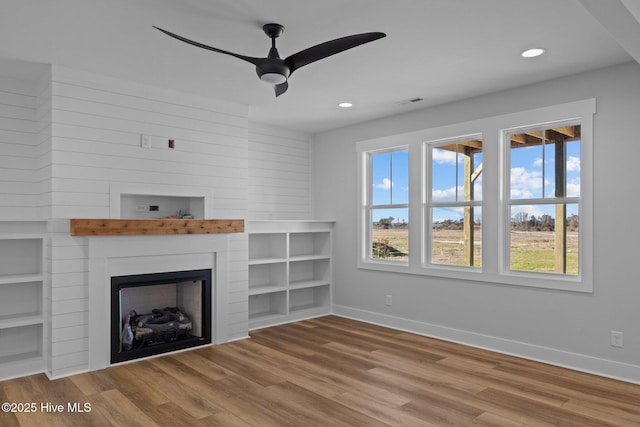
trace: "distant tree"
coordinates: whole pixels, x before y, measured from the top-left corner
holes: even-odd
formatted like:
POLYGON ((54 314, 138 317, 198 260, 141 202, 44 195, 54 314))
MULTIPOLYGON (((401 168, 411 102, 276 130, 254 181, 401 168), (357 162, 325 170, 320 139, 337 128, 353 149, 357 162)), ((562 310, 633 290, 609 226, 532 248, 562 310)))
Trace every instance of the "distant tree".
POLYGON ((387 218, 383 218, 379 220, 378 225, 384 228, 384 229, 388 229, 392 227, 393 220, 396 218, 392 217, 389 217, 387 218))
POLYGON ((527 222, 529 217, 528 213, 524 212, 517 212, 512 218, 512 225, 515 227, 523 229, 526 228, 527 222))
POLYGON ((572 214, 567 220, 567 225, 570 230, 575 231, 579 229, 579 215, 572 214))

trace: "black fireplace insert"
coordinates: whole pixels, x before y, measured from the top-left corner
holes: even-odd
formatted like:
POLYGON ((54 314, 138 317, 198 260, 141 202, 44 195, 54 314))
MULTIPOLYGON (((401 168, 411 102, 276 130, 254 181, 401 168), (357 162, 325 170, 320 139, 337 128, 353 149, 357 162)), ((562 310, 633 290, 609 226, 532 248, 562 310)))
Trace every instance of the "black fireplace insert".
POLYGON ((212 269, 195 270, 111 277, 111 364, 207 344, 212 342, 211 322, 212 312, 212 269))

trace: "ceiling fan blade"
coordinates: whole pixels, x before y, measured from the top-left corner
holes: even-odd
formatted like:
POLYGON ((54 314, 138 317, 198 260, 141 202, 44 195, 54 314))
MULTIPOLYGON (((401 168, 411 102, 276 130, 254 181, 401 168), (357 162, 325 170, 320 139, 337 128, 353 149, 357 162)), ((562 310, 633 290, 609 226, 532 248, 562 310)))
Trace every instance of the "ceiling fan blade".
POLYGON ((287 91, 288 87, 288 82, 284 81, 286 82, 276 85, 274 85, 275 93, 276 97, 280 96, 281 95, 287 91))
POLYGON ((184 42, 201 48, 220 53, 229 55, 251 63, 257 65, 261 59, 253 57, 246 56, 223 50, 216 48, 194 41, 188 39, 163 29, 155 26, 152 27, 174 38, 184 42))
POLYGON ((329 41, 303 50, 288 57, 284 60, 290 69, 290 73, 301 67, 316 61, 358 46, 367 43, 377 40, 386 36, 386 34, 379 32, 371 32, 348 36, 329 41))

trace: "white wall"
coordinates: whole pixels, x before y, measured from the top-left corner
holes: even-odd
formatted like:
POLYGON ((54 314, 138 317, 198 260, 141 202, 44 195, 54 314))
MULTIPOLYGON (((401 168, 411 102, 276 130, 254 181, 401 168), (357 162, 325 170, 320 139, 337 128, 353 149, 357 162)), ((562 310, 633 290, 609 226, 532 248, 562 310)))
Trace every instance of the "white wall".
POLYGON ((263 220, 312 219, 314 214, 313 209, 313 186, 312 135, 252 122, 249 127, 249 218, 255 220, 263 220))
POLYGON ((637 212, 636 172, 640 149, 636 135, 637 122, 640 115, 640 65, 633 63, 577 75, 362 124, 317 135, 314 143, 316 216, 336 218, 334 238, 334 310, 338 313, 431 335, 634 381, 640 383, 640 288, 637 284, 636 269, 640 231, 634 223, 637 212), (356 161, 355 142, 501 114, 585 99, 597 98, 597 112, 594 118, 594 293, 586 294, 362 270, 356 269, 356 161), (624 331, 624 348, 610 347, 611 330, 624 331), (386 294, 393 295, 393 306, 385 307, 386 294))
POLYGON ((113 183, 124 184, 146 184, 166 187, 169 191, 175 186, 210 189, 214 192, 214 216, 218 218, 244 217, 247 209, 247 141, 248 112, 246 107, 93 75, 54 66, 52 87, 53 99, 52 120, 53 146, 52 218, 86 217, 109 218, 109 185, 113 183), (152 147, 148 150, 140 147, 141 134, 150 135, 152 147), (176 149, 168 148, 168 139, 175 139, 176 149))
POLYGON ((35 159, 35 148, 37 140, 37 91, 34 83, 10 78, 0 77, 0 218, 13 219, 35 219, 38 215, 38 202, 40 189, 37 163, 35 159))
MULTIPOLYGON (((48 219, 48 236, 45 254, 44 309, 44 350, 48 374, 55 378, 88 369, 88 268, 89 246, 87 238, 69 236, 68 218, 110 218, 110 187, 148 186, 171 193, 177 188, 213 194, 213 207, 209 217, 256 219, 313 219, 312 140, 310 135, 264 125, 253 125, 249 135, 247 107, 60 67, 46 67, 38 80, 24 81, 13 78, 0 78, 0 220, 48 219), (140 134, 150 135, 152 147, 148 150, 140 147, 140 134), (176 149, 168 149, 168 139, 175 139, 176 149)), ((233 234, 229 236, 227 314, 226 338, 230 340, 246 336, 248 328, 247 263, 247 239, 245 234, 233 234)))
MULTIPOLYGON (((175 187, 211 191, 213 196, 212 218, 272 219, 311 218, 313 214, 312 197, 311 136, 263 125, 252 125, 249 133, 246 107, 164 90, 53 66, 51 89, 51 146, 51 192, 43 198, 51 203, 44 208, 54 218, 85 217, 109 217, 109 191, 111 184, 160 186, 170 192, 175 187), (140 134, 151 135, 152 149, 140 148, 140 134), (176 149, 169 149, 167 143, 170 138, 175 140, 176 149)), ((57 377, 86 369, 88 340, 87 295, 88 247, 86 239, 71 237, 63 223, 50 223, 51 233, 51 377, 57 377)), ((245 337, 248 331, 247 260, 247 236, 232 234, 230 243, 227 303, 227 336, 229 340, 245 337)))
MULTIPOLYGON (((110 186, 151 186, 171 192, 177 187, 213 192, 212 218, 246 218, 248 202, 247 189, 248 174, 247 109, 242 106, 169 91, 54 66, 51 80, 50 139, 44 131, 41 161, 50 172, 50 184, 45 186, 43 211, 49 214, 49 245, 45 294, 52 317, 44 347, 52 353, 48 373, 52 378, 88 370, 88 270, 89 244, 86 238, 70 236, 67 218, 89 217, 106 218, 110 216, 110 186), (151 135, 152 148, 140 148, 140 134, 151 135), (175 139, 176 149, 168 149, 169 138, 175 139)), ((224 339, 234 339, 246 336, 248 328, 247 265, 247 240, 245 234, 230 234, 228 259, 227 328, 224 339)))

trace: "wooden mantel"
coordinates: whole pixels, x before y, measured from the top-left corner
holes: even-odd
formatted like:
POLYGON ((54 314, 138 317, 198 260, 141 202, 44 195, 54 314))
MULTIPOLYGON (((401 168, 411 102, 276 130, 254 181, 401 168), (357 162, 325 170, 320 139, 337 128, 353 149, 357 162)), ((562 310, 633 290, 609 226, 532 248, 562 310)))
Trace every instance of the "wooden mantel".
POLYGON ((75 236, 122 236, 147 235, 215 234, 220 233, 244 233, 244 220, 240 219, 70 219, 70 235, 75 236))

